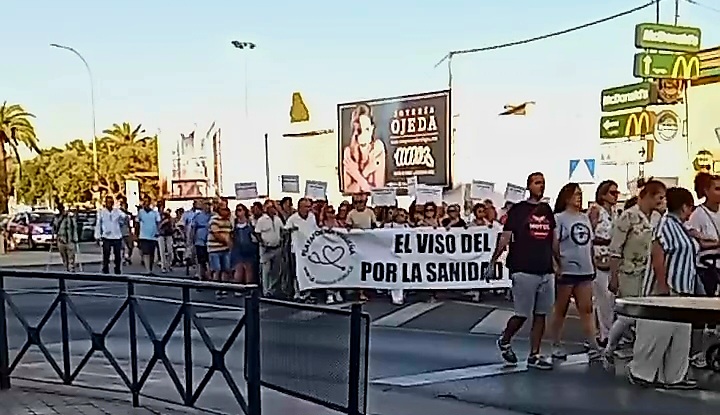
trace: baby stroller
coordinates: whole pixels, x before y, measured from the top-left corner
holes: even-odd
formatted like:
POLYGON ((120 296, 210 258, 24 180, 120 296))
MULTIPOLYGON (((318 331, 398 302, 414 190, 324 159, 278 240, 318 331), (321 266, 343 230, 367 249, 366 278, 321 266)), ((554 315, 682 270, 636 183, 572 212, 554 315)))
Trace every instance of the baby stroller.
POLYGON ((184 226, 179 225, 174 228, 172 239, 172 250, 173 248, 172 265, 173 267, 178 266, 186 266, 186 250, 185 235, 184 226))

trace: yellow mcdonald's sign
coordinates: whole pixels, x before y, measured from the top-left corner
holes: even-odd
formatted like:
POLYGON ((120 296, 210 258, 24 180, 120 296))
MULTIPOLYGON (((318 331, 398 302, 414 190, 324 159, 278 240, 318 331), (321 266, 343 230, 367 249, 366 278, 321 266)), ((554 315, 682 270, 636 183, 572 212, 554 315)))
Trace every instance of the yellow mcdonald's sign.
POLYGON ((653 126, 652 123, 653 122, 652 115, 646 111, 642 111, 644 112, 630 114, 625 125, 625 137, 629 137, 640 136, 645 135, 652 131, 653 126))
POLYGON ((700 61, 698 57, 693 55, 688 59, 686 55, 679 55, 675 60, 672 72, 672 79, 695 79, 699 77, 700 73, 700 61), (682 68, 682 72, 680 71, 682 68))

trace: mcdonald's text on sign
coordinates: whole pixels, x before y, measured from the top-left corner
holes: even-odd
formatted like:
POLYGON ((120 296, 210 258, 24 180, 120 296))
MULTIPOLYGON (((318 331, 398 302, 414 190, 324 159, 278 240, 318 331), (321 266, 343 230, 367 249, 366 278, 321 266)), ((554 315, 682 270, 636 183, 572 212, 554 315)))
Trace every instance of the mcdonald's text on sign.
POLYGON ((681 52, 698 52, 701 47, 701 31, 699 28, 668 25, 651 23, 644 23, 636 26, 635 39, 635 47, 642 49, 650 49, 681 52))
POLYGON ((634 64, 634 76, 642 78, 684 79, 683 80, 697 79, 700 75, 700 61, 696 54, 670 54, 648 53, 639 53, 635 55, 634 64))
POLYGON ((646 106, 657 102, 657 88, 655 84, 651 82, 644 82, 635 84, 622 86, 603 90, 601 96, 601 108, 603 112, 609 112, 646 106))
POLYGON ((651 134, 654 130, 655 113, 647 111, 643 111, 634 113, 604 116, 600 119, 600 139, 616 139, 630 137, 637 137, 651 134))

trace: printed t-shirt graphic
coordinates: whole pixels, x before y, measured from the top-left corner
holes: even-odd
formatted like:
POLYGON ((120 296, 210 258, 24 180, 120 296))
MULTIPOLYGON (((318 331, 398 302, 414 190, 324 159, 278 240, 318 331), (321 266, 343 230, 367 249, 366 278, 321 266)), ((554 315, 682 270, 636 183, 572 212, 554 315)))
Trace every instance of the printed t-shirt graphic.
POLYGON ((508 212, 508 216, 503 231, 511 232, 512 236, 507 259, 507 266, 511 273, 522 272, 541 275, 553 272, 552 255, 552 245, 553 235, 556 225, 552 210, 547 203, 531 203, 526 200, 513 205, 508 212))

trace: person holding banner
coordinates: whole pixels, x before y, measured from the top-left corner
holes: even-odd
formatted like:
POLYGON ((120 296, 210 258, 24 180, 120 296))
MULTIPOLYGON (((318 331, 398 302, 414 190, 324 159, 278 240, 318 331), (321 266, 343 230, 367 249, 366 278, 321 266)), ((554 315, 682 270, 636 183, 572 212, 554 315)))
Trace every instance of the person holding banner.
MULTIPOLYGON (((410 226, 407 221, 408 217, 407 213, 403 208, 398 208, 393 211, 392 221, 383 225, 383 228, 409 228, 410 226)), ((394 289, 390 291, 392 303, 395 305, 404 305, 404 289, 394 289)))
POLYGON ((552 358, 565 359, 567 356, 561 345, 560 339, 571 298, 575 298, 575 304, 585 333, 586 339, 590 345, 588 352, 588 360, 598 360, 601 356, 597 342, 595 338, 596 334, 593 306, 592 284, 595 277, 595 269, 593 261, 592 243, 593 237, 590 220, 582 211, 582 191, 578 183, 568 183, 560 191, 555 202, 555 239, 556 243, 554 249, 558 266, 556 284, 557 294, 552 316, 551 335, 553 342, 552 358))
POLYGON ((385 187, 386 151, 383 141, 375 137, 375 125, 370 107, 365 104, 359 104, 351 114, 351 136, 349 145, 343 149, 343 175, 344 193, 352 193, 369 192, 374 188, 385 187))
MULTIPOLYGON (((547 203, 542 202, 545 186, 544 176, 541 172, 530 173, 527 179, 527 188, 530 194, 528 199, 517 203, 508 211, 508 215, 503 231, 498 238, 496 247, 491 258, 491 264, 496 264, 504 251, 509 248, 506 264, 511 274, 514 314, 508 321, 506 327, 497 343, 504 361, 509 365, 517 365, 518 359, 511 345, 511 341, 528 319, 532 319, 530 354, 527 361, 528 367, 548 371, 554 367, 550 360, 540 355, 541 344, 545 329, 546 315, 551 312, 555 298, 553 252, 556 224, 552 209, 547 203)), ((494 279, 495 267, 489 266, 485 278, 494 279)))
POLYGON ((285 225, 285 229, 290 233, 291 241, 291 252, 288 270, 292 270, 291 276, 296 286, 295 288, 297 299, 306 301, 310 300, 310 296, 308 292, 300 292, 297 287, 296 264, 296 249, 300 248, 306 239, 318 229, 318 223, 314 214, 311 210, 312 204, 310 200, 306 198, 301 198, 298 202, 297 211, 289 217, 285 225))

